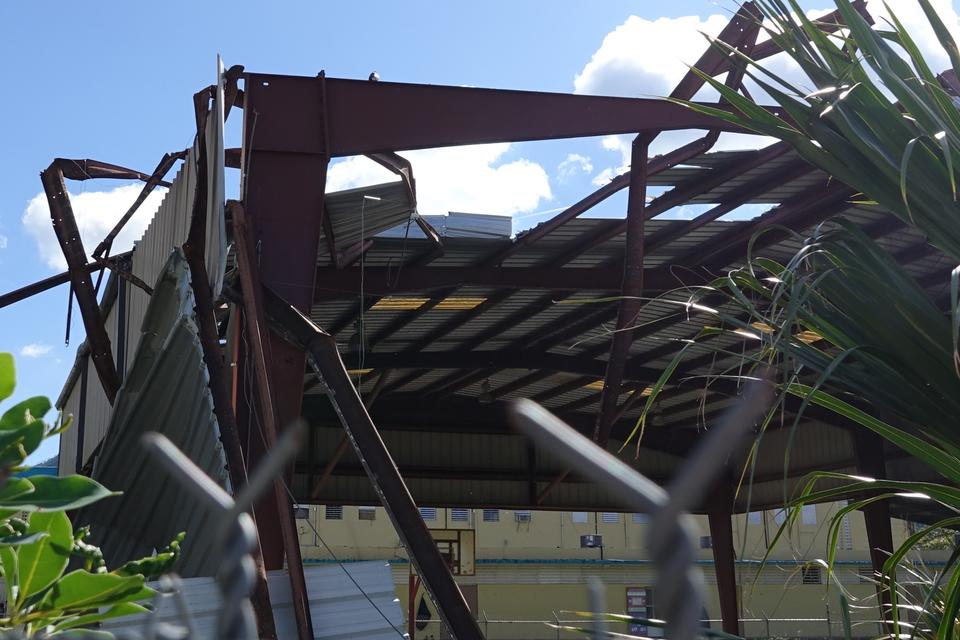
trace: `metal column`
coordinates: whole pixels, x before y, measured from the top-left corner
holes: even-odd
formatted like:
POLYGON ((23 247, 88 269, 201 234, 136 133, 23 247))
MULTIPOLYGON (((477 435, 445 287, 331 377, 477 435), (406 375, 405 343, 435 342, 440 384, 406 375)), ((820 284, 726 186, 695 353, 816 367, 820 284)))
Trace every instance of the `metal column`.
POLYGON ((709 528, 712 541, 713 553, 722 622, 722 628, 724 632, 736 635, 740 634, 738 598, 738 587, 736 577, 734 544, 733 543, 732 518, 728 504, 727 507, 713 510, 708 514, 709 528))

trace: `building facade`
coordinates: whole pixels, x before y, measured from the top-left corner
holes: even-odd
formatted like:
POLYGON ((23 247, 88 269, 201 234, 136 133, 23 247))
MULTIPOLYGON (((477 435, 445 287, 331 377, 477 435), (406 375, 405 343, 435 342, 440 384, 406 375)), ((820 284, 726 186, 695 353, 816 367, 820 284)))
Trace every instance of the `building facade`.
MULTIPOLYGON (((473 539, 475 549, 457 548, 442 541, 462 590, 489 638, 571 638, 579 635, 550 626, 585 626, 586 621, 572 612, 588 610, 587 579, 597 576, 604 585, 607 612, 657 616, 654 567, 644 548, 650 522, 646 514, 533 511, 498 509, 450 509, 421 507, 421 516, 438 539, 454 537, 444 532, 467 532, 458 538, 465 547, 473 539)), ((833 579, 816 559, 826 558, 828 531, 837 503, 805 507, 792 531, 774 545, 765 565, 760 562, 784 519, 780 511, 755 512, 733 518, 742 632, 749 637, 828 637, 842 634, 839 594, 843 588, 851 602, 856 636, 878 636, 876 597, 863 518, 858 512, 841 520, 836 569, 833 579)), ((391 561, 398 598, 409 613, 410 566, 403 548, 385 512, 379 507, 326 506, 301 507, 297 519, 304 562, 323 563, 379 559, 391 561)), ((707 518, 698 516, 698 561, 707 585, 705 619, 718 629, 720 613, 707 518)), ((445 636, 436 612, 420 587, 413 601, 414 617, 420 619, 414 637, 436 640, 445 636)), ((895 545, 908 535, 907 522, 893 521, 895 545)), ((931 568, 941 559, 936 552, 925 558, 931 568)), ((656 629, 634 629, 637 634, 656 635, 656 629)), ((610 626, 612 631, 629 632, 627 624, 610 626)))

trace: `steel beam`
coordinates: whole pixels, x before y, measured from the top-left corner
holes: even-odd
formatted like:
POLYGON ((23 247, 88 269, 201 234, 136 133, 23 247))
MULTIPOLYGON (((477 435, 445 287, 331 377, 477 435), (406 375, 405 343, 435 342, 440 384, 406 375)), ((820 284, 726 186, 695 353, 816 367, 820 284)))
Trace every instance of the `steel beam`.
POLYGON ((605 374, 600 408, 594 438, 601 447, 605 447, 612 427, 614 414, 624 376, 626 363, 633 338, 633 329, 641 309, 645 283, 644 262, 645 251, 644 243, 646 211, 647 173, 646 173, 649 136, 641 133, 633 142, 631 160, 631 180, 626 219, 626 242, 624 266, 616 327, 611 344, 605 374))
MULTIPOLYGON (((753 133, 724 121, 662 99, 623 98, 434 85, 425 85, 326 78, 323 98, 314 78, 253 73, 245 73, 245 118, 251 117, 248 108, 251 90, 260 94, 259 102, 272 112, 281 107, 285 116, 279 120, 262 118, 249 148, 255 152, 326 153, 333 157, 474 144, 543 140, 655 131, 701 129, 753 133), (323 124, 317 116, 322 110, 329 125, 327 145, 321 143, 323 124)), ((765 108, 780 118, 787 116, 779 106, 765 108)), ((711 103, 710 108, 729 108, 711 103)))
MULTIPOLYGON (((70 282, 70 272, 68 271, 44 279, 25 286, 5 294, 0 295, 0 309, 61 285, 70 282)), ((103 268, 105 265, 103 261, 95 261, 86 264, 83 268, 89 273, 103 268)), ((125 252, 112 257, 115 259, 124 259, 130 257, 132 252, 125 252)))
MULTIPOLYGON (((328 267, 318 267, 315 282, 315 302, 357 297, 362 282, 365 295, 380 297, 415 292, 430 292, 437 289, 466 286, 497 287, 508 290, 521 289, 600 291, 619 291, 622 282, 623 266, 612 267, 569 268, 529 267, 475 267, 453 268, 405 267, 401 269, 384 267, 366 267, 362 269, 340 269, 328 267)), ((692 266, 687 270, 677 272, 666 267, 645 269, 643 277, 649 291, 664 292, 680 287, 706 284, 712 276, 692 266)), ((444 299, 438 296, 438 303, 444 299)))
POLYGON ((714 561, 720 605, 723 631, 729 634, 740 635, 738 596, 738 587, 736 579, 735 559, 732 530, 732 513, 728 510, 722 511, 712 511, 708 514, 709 528, 712 541, 714 561))
MULTIPOLYGON (((242 205, 234 202, 231 210, 234 226, 234 238, 239 274, 243 289, 244 327, 247 331, 255 378, 262 439, 266 450, 272 448, 277 441, 279 430, 279 412, 275 399, 270 365, 272 358, 260 293, 261 289, 247 219, 242 205)), ((294 615, 300 640, 313 640, 313 629, 302 561, 291 502, 282 476, 274 479, 272 505, 277 511, 291 588, 294 615)), ((262 510, 258 522, 264 520, 262 510)))
POLYGON ((67 263, 73 290, 77 300, 90 349, 90 353, 102 387, 109 402, 113 405, 119 386, 119 381, 110 342, 99 307, 87 263, 86 255, 64 181, 64 173, 60 167, 62 160, 55 160, 48 169, 41 172, 41 179, 49 206, 53 227, 67 263))
MULTIPOLYGON (((233 496, 246 484, 247 471, 239 435, 230 392, 230 375, 219 340, 215 315, 214 303, 204 258, 204 244, 202 230, 194 233, 194 229, 202 229, 201 224, 192 225, 190 237, 183 248, 191 274, 191 287, 193 291, 198 328, 198 334, 209 379, 208 384, 218 425, 218 432, 225 455, 233 496)), ((277 635, 259 537, 251 554, 256 568, 256 586, 251 599, 257 618, 259 638, 276 639, 277 635)))
MULTIPOLYGON (((375 369, 394 369, 417 368, 440 369, 518 369, 566 372, 601 377, 604 373, 606 365, 603 361, 577 355, 563 355, 534 350, 528 352, 511 349, 492 351, 475 351, 459 350, 412 353, 404 351, 394 352, 370 352, 364 354, 364 366, 375 369)), ((655 381, 659 376, 657 369, 638 367, 625 364, 622 375, 628 379, 649 382, 655 381)), ((359 361, 359 355, 354 352, 345 352, 342 357, 349 362, 359 361)), ((598 345, 604 350, 606 345, 598 345)))
POLYGON ((265 289, 266 309, 274 326, 298 347, 306 351, 310 365, 329 389, 329 397, 354 449, 394 525, 418 573, 423 579, 441 617, 455 638, 459 640, 482 640, 483 636, 447 565, 433 540, 401 475, 391 457, 349 377, 338 352, 335 339, 318 327, 308 317, 265 289))
MULTIPOLYGON (((888 621, 891 602, 889 591, 889 581, 883 577, 883 565, 893 552, 894 548, 891 526, 889 500, 873 501, 862 509, 868 541, 872 568, 878 579, 876 583, 881 620, 888 621)), ((853 437, 856 448, 856 463, 858 474, 869 478, 880 479, 887 479, 885 455, 883 441, 879 436, 858 426, 854 431, 853 437)), ((897 631, 888 623, 884 628, 891 633, 897 631)))
POLYGON ((97 247, 92 254, 94 258, 100 258, 105 254, 109 254, 113 241, 125 225, 155 188, 163 182, 163 178, 178 159, 186 158, 187 151, 181 151, 172 154, 168 153, 163 156, 154 171, 146 181, 139 195, 97 247))
MULTIPOLYGON (((313 288, 320 235, 323 223, 325 181, 328 162, 325 78, 301 78, 297 84, 304 100, 295 104, 277 100, 279 92, 246 74, 243 111, 244 131, 241 164, 243 206, 250 223, 251 241, 256 250, 256 263, 261 283, 271 287, 300 310, 309 312, 313 299, 313 288), (289 116, 293 108, 310 123, 299 130, 289 116), (291 134, 300 141, 301 149, 290 148, 284 141, 289 141, 291 134)), ((305 365, 304 353, 269 334, 270 374, 278 424, 286 425, 299 418, 305 365)), ((258 524, 267 569, 283 568, 282 537, 278 525, 281 516, 280 505, 269 506, 270 497, 257 504, 258 524)), ((259 438, 251 437, 247 458, 249 465, 254 468, 265 453, 259 438)), ((248 426, 253 416, 243 407, 244 397, 240 393, 237 411, 241 429, 248 426)), ((234 372, 237 382, 249 380, 242 368, 245 360, 242 353, 234 372)))

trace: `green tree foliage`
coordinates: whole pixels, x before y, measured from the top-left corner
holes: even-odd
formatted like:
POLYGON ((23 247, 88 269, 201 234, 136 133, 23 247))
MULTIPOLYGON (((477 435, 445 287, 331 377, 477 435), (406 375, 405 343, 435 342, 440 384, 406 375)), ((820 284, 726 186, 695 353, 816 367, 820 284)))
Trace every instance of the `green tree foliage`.
MULTIPOLYGON (((820 227, 786 265, 752 255, 746 265, 692 295, 694 303, 706 293, 725 293, 733 311, 717 311, 699 340, 723 331, 755 345, 745 357, 749 366, 777 366, 782 403, 789 397, 799 398, 801 413, 811 406, 830 411, 877 434, 924 462, 943 477, 941 482, 894 482, 823 472, 811 474, 799 495, 784 496, 790 513, 777 538, 793 525, 803 504, 854 498, 831 522, 828 566, 832 566, 843 516, 874 501, 894 497, 938 502, 947 514, 960 512, 960 432, 955 428, 960 399, 958 269, 952 274, 950 315, 884 249, 851 225, 832 223, 820 227)), ((847 0, 834 0, 847 27, 831 35, 809 19, 795 0, 757 0, 771 38, 794 59, 811 84, 805 91, 747 57, 748 72, 784 110, 783 119, 711 78, 705 78, 734 108, 733 113, 685 103, 754 131, 784 140, 809 162, 862 193, 861 203, 879 205, 926 235, 932 245, 960 261, 960 227, 958 223, 957 170, 960 165, 960 111, 920 53, 918 45, 893 14, 889 23, 872 27, 847 0)), ((946 567, 926 579, 923 597, 897 583, 898 569, 916 574, 903 559, 948 528, 960 528, 960 517, 952 515, 917 531, 886 561, 881 581, 894 606, 885 614, 897 633, 942 639, 960 637, 960 571, 955 570, 960 551, 955 548, 946 567), (913 626, 901 625, 904 610, 918 617, 913 626)), ((918 0, 955 71, 960 75, 960 52, 929 0, 918 0)))
MULTIPOLYGON (((0 619, 0 630, 19 630, 29 636, 56 637, 72 630, 94 626, 103 620, 149 611, 144 603, 154 597, 155 591, 145 585, 147 580, 168 571, 178 558, 183 534, 154 557, 129 562, 111 572, 105 565, 100 549, 84 541, 90 529, 74 529, 66 511, 79 508, 116 494, 89 478, 77 475, 62 477, 37 476, 26 478, 10 475, 24 469, 24 460, 47 438, 63 432, 69 425, 69 419, 48 424, 42 419, 51 409, 51 402, 45 397, 34 397, 14 405, 0 416, 0 565, 6 591, 6 615, 0 619), (80 568, 68 570, 72 563, 80 568)), ((16 380, 13 356, 8 353, 0 353, 0 403, 13 395, 16 380)))

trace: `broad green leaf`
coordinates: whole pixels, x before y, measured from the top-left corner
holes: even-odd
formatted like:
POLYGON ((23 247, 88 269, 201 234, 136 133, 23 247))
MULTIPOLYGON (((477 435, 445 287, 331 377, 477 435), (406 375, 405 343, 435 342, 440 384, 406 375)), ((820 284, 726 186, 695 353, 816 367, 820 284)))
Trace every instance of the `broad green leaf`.
POLYGON ((14 466, 18 465, 39 446, 43 439, 46 426, 44 422, 38 420, 19 427, 7 429, 0 429, 0 466, 14 466))
POLYGON ((12 354, 4 352, 0 354, 0 401, 9 397, 14 391, 16 382, 14 360, 12 354))
POLYGON ((69 610, 86 609, 146 599, 152 597, 155 592, 144 585, 144 578, 138 575, 125 577, 112 574, 92 574, 79 569, 64 576, 53 585, 41 602, 41 607, 59 610, 69 610))
POLYGON ((28 533, 43 533, 48 535, 33 543, 22 545, 17 549, 19 560, 19 582, 20 590, 18 596, 21 603, 28 597, 45 589, 62 575, 68 564, 73 543, 73 530, 70 520, 63 511, 49 512, 33 512, 29 517, 28 533))
POLYGON ((885 439, 924 461, 944 476, 956 482, 960 482, 960 462, 954 457, 925 441, 890 425, 839 399, 821 391, 817 391, 805 385, 794 383, 787 388, 788 392, 821 407, 828 409, 873 431, 885 439))
POLYGON ((19 534, 0 537, 0 546, 16 546, 30 544, 42 539, 47 536, 47 534, 38 532, 39 533, 23 534, 19 534))
POLYGON ((98 623, 110 619, 151 612, 148 608, 133 602, 125 602, 111 607, 105 611, 97 613, 86 614, 71 618, 54 626, 54 635, 58 632, 98 623))
POLYGON ((9 477, 0 489, 0 505, 6 504, 7 501, 26 495, 34 491, 34 487, 31 481, 27 478, 9 477))
POLYGON ((18 557, 15 551, 11 547, 3 546, 0 549, 0 566, 2 570, 8 606, 8 616, 12 611, 16 611, 16 601, 18 566, 18 557))
POLYGON ((35 396, 19 403, 5 412, 0 419, 0 429, 10 429, 23 426, 36 420, 40 420, 52 407, 49 398, 42 396, 35 396))
POLYGON ((51 511, 59 511, 76 509, 108 497, 119 495, 119 492, 111 492, 94 480, 84 476, 73 475, 64 477, 34 476, 31 481, 35 488, 34 492, 11 500, 2 506, 9 508, 14 508, 25 511, 33 511, 40 509, 51 511))

